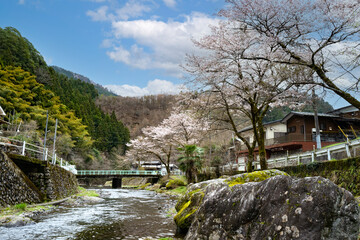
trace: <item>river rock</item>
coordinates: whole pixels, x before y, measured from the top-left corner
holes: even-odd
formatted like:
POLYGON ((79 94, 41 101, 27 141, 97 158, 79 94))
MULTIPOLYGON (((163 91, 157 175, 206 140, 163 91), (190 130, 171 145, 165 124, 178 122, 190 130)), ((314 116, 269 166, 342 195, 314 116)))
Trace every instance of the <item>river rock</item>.
POLYGON ((104 199, 99 197, 89 196, 84 196, 79 198, 83 199, 81 200, 88 204, 94 204, 99 203, 104 201, 104 199))
POLYGON ((261 171, 250 173, 240 174, 225 178, 214 179, 194 184, 191 184, 188 186, 186 194, 179 200, 175 207, 176 211, 178 212, 174 218, 175 222, 177 226, 177 233, 182 235, 186 233, 195 217, 195 214, 199 208, 205 195, 205 191, 210 192, 215 188, 218 188, 222 186, 231 186, 244 183, 251 182, 259 182, 274 176, 281 175, 287 175, 286 173, 281 171, 275 170, 267 170, 265 171, 261 171))
POLYGON ((299 179, 280 174, 263 181, 245 183, 237 177, 225 180, 221 179, 201 183, 203 187, 192 185, 186 194, 192 196, 185 202, 178 201, 182 207, 177 211, 191 213, 193 217, 190 223, 190 227, 185 239, 189 240, 196 239, 312 239, 357 239, 359 231, 359 206, 351 193, 339 187, 329 180, 321 177, 310 177, 299 179))
POLYGON ((10 215, 12 216, 8 216, 2 217, 0 219, 0 225, 6 227, 17 227, 35 223, 33 220, 27 217, 22 216, 10 215))

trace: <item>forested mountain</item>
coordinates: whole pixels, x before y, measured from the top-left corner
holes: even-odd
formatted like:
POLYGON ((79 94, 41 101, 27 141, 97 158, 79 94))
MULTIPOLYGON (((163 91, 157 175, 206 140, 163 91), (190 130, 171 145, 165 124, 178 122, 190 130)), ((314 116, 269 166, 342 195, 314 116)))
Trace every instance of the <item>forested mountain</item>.
POLYGON ((27 39, 22 37, 19 31, 12 27, 7 27, 4 29, 0 28, 0 64, 4 66, 4 65, 8 65, 19 66, 24 70, 35 74, 39 69, 47 67, 46 63, 41 55, 27 39))
POLYGON ((99 95, 110 96, 117 96, 117 95, 111 92, 99 84, 95 83, 89 79, 89 78, 82 75, 62 68, 57 66, 51 66, 55 71, 64 75, 68 77, 69 78, 78 79, 84 82, 88 83, 93 84, 99 95))
POLYGON ((141 128, 148 126, 155 126, 159 124, 163 120, 169 116, 173 106, 175 102, 175 96, 171 95, 164 95, 155 95, 140 97, 124 97, 120 96, 116 97, 110 97, 102 96, 96 100, 96 104, 106 113, 110 113, 114 112, 117 118, 122 120, 125 125, 129 128, 132 138, 133 138, 141 134, 141 128))
MULTIPOLYGON (((288 107, 287 106, 283 107, 278 107, 270 109, 266 115, 264 119, 264 122, 268 122, 281 119, 286 115, 292 111, 312 112, 313 112, 313 108, 311 104, 306 105, 306 106, 299 110, 292 110, 288 107)), ((327 102, 322 99, 318 99, 314 102, 316 102, 317 110, 320 113, 325 113, 333 110, 333 107, 327 102)))
MULTIPOLYGON (((86 129, 87 127, 83 124, 80 119, 76 117, 73 111, 69 111, 68 107, 61 103, 59 97, 55 95, 52 91, 45 89, 44 85, 37 82, 35 76, 19 67, 9 66, 4 67, 0 67, 0 104, 6 112, 17 114, 16 119, 9 119, 9 121, 17 123, 24 122, 23 127, 28 123, 35 120, 36 124, 35 129, 43 130, 45 127, 47 111, 49 112, 49 123, 50 129, 54 130, 55 121, 56 117, 59 121, 59 128, 58 132, 60 136, 68 137, 69 136, 77 136, 77 141, 71 140, 70 145, 74 145, 78 148, 86 148, 90 146, 92 142, 86 129)), ((37 142, 41 139, 37 139, 35 134, 28 134, 22 137, 29 142, 37 142)))
MULTIPOLYGON (((16 121, 22 121, 24 125, 35 125, 34 130, 36 132, 34 141, 40 142, 44 132, 44 117, 49 110, 51 128, 56 117, 60 120, 59 138, 63 137, 68 139, 69 145, 66 153, 62 153, 67 160, 75 160, 76 155, 77 164, 85 164, 78 159, 79 154, 88 164, 99 155, 95 149, 109 153, 119 153, 124 154, 129 137, 129 131, 122 123, 116 119, 115 114, 105 114, 100 108, 95 105, 95 101, 99 94, 94 85, 77 79, 70 78, 57 72, 52 68, 47 66, 43 58, 30 42, 26 39, 14 28, 8 27, 0 30, 0 60, 1 70, 0 104, 7 113, 16 113, 16 121)), ((21 137, 20 133, 17 137, 21 137)))

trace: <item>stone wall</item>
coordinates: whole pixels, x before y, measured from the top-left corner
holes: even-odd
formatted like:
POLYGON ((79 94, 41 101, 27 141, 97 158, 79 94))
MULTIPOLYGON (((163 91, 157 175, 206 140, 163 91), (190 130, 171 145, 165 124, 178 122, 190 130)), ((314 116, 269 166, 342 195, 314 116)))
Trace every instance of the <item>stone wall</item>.
POLYGON ((58 166, 50 165, 49 165, 45 168, 45 173, 44 175, 45 179, 46 191, 47 198, 52 200, 55 199, 59 199, 67 197, 76 193, 78 188, 78 183, 75 175, 68 171, 58 166))
POLYGON ((287 173, 292 176, 297 177, 302 177, 321 176, 329 179, 333 182, 339 186, 344 188, 352 193, 353 195, 358 196, 360 195, 360 157, 341 160, 334 160, 321 162, 317 162, 296 166, 283 167, 278 169, 287 173))
POLYGON ((14 205, 20 203, 38 203, 43 200, 42 195, 36 187, 24 173, 9 159, 7 155, 0 151, 0 206, 14 205))
POLYGON ((76 193, 78 187, 78 183, 75 175, 58 166, 54 166, 48 163, 35 159, 31 159, 23 156, 10 154, 8 156, 2 152, 0 152, 0 206, 13 205, 24 202, 29 203, 37 203, 46 200, 62 199, 76 193))

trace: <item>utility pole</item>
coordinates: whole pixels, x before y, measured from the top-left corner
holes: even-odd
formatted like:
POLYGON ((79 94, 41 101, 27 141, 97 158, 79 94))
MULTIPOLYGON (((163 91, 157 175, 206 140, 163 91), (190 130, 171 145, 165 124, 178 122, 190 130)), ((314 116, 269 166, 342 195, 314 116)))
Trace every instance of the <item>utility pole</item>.
POLYGON ((314 114, 315 125, 316 131, 316 139, 317 149, 321 149, 321 139, 320 134, 319 123, 317 110, 316 101, 315 103, 316 98, 315 94, 315 90, 313 87, 312 92, 312 103, 314 114))
POLYGON ((55 130, 54 136, 53 147, 53 162, 54 160, 56 154, 55 153, 55 146, 57 133, 58 119, 56 119, 55 130))
POLYGON ((45 160, 46 148, 46 140, 47 136, 48 122, 48 114, 49 114, 47 110, 46 126, 45 131, 44 145, 43 154, 43 160, 45 160))

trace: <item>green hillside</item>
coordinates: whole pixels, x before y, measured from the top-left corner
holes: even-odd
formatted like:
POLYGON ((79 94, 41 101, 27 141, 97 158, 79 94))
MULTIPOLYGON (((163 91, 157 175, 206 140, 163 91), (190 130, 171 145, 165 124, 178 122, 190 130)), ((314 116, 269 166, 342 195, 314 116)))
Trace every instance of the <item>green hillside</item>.
POLYGON ((50 127, 54 126, 55 119, 58 118, 60 123, 59 138, 68 139, 68 141, 63 141, 67 148, 67 152, 62 155, 68 160, 74 160, 78 163, 91 163, 99 157, 99 151, 109 154, 125 154, 126 144, 129 140, 129 131, 121 122, 117 120, 114 114, 106 114, 95 105, 95 101, 99 94, 94 85, 77 79, 71 78, 57 72, 52 68, 47 66, 43 58, 33 45, 14 28, 8 27, 0 30, 0 64, 1 68, 0 103, 6 113, 12 113, 12 120, 8 116, 6 120, 13 121, 15 117, 17 122, 22 121, 24 126, 32 125, 34 140, 40 142, 43 134, 46 115, 47 110, 50 115, 50 127))

